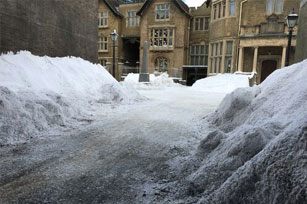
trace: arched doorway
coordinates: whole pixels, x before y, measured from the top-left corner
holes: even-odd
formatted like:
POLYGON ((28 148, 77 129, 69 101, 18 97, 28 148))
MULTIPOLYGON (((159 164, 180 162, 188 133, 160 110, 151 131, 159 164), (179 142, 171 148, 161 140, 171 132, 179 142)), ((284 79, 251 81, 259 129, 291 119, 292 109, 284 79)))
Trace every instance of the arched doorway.
POLYGON ((262 82, 273 72, 277 69, 277 61, 275 60, 265 60, 262 62, 261 71, 261 82, 262 82))

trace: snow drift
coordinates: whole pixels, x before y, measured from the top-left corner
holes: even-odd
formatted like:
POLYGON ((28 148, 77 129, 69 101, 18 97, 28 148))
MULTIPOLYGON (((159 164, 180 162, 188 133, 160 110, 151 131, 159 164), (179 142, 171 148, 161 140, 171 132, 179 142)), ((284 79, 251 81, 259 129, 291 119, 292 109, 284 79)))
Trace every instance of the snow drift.
POLYGON ((93 64, 80 58, 70 57, 59 58, 43 57, 34 56, 29 52, 23 51, 16 54, 11 53, 0 55, 0 145, 23 142, 29 139, 54 128, 71 126, 74 122, 87 120, 89 116, 94 114, 103 108, 98 105, 105 104, 128 103, 138 99, 138 94, 132 90, 127 90, 118 83, 102 66, 93 64))
MULTIPOLYGON (((201 142, 195 155, 186 162, 180 173, 187 176, 184 182, 185 190, 182 194, 194 202, 211 204, 224 203, 270 203, 274 204, 285 203, 307 203, 307 79, 307 61, 285 68, 276 71, 265 80, 261 85, 251 88, 241 88, 227 95, 216 111, 212 114, 205 118, 206 123, 213 127, 214 131, 208 134, 201 142)), ((184 199, 189 200, 181 196, 184 199)))
POLYGON ((133 87, 140 90, 157 89, 163 89, 167 87, 177 87, 181 86, 181 85, 174 82, 172 78, 171 79, 167 73, 162 73, 161 75, 157 76, 153 75, 155 74, 150 74, 150 83, 139 83, 139 74, 138 74, 131 73, 127 75, 125 79, 122 83, 126 86, 129 87, 133 87))
POLYGON ((238 88, 247 87, 249 87, 249 79, 247 78, 251 77, 251 75, 233 74, 217 74, 219 75, 207 77, 203 79, 198 80, 193 84, 192 89, 197 89, 208 92, 223 93, 229 93, 233 91, 238 88))

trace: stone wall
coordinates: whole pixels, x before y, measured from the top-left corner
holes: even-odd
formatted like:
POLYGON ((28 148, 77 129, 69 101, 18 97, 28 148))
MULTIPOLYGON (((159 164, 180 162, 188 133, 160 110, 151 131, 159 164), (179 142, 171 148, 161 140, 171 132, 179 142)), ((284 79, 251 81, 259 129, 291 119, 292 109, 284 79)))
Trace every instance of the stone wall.
POLYGON ((307 58, 307 43, 306 39, 307 33, 307 0, 302 0, 301 3, 301 8, 299 16, 299 25, 297 38, 296 57, 296 61, 298 62, 303 60, 307 58))
POLYGON ((10 0, 0 0, 0 52, 28 50, 37 55, 62 56, 78 56, 93 62, 97 62, 97 49, 98 35, 97 24, 98 0, 10 0))

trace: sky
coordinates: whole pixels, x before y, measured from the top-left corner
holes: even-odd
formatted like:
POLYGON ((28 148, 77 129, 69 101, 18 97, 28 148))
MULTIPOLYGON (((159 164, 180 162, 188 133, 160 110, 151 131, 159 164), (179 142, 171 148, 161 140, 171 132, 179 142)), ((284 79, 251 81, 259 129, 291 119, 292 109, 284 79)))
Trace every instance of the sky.
POLYGON ((184 0, 186 4, 190 7, 194 7, 202 5, 203 2, 204 4, 205 0, 184 0))

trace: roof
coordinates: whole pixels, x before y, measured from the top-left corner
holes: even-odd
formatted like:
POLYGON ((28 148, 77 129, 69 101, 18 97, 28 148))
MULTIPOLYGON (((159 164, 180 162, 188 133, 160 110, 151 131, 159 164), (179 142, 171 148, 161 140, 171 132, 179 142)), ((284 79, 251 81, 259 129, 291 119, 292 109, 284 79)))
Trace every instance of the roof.
MULTIPOLYGON (((189 12, 189 7, 181 0, 170 0, 172 1, 177 5, 179 9, 180 9, 185 13, 190 16, 192 15, 189 12)), ((144 12, 150 5, 154 0, 146 0, 142 7, 141 8, 137 13, 137 15, 141 16, 144 12)))
POLYGON ((119 8, 119 4, 118 0, 104 0, 106 4, 111 10, 114 14, 120 17, 122 17, 124 16, 120 13, 119 8))

